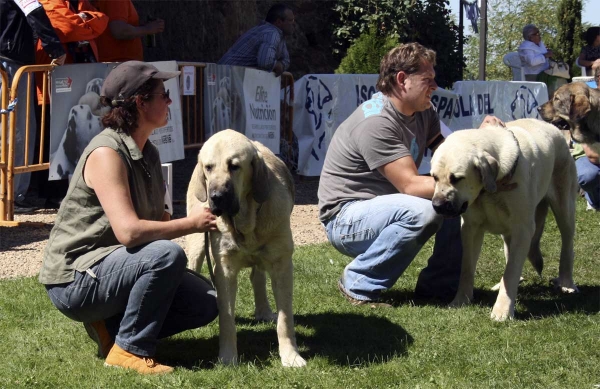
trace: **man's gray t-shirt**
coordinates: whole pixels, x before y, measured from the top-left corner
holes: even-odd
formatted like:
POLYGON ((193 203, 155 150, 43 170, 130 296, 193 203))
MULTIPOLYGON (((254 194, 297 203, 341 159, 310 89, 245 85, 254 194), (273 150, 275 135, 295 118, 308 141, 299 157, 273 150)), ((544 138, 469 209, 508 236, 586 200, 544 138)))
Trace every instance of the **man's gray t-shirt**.
POLYGON ((409 117, 400 113, 383 93, 375 93, 372 98, 361 105, 338 127, 328 148, 320 178, 318 193, 319 203, 319 218, 323 223, 335 215, 345 202, 356 200, 366 200, 382 195, 398 193, 397 189, 382 175, 378 172, 377 168, 403 157, 411 156, 418 168, 426 147, 440 136, 440 123, 439 118, 433 107, 409 117))

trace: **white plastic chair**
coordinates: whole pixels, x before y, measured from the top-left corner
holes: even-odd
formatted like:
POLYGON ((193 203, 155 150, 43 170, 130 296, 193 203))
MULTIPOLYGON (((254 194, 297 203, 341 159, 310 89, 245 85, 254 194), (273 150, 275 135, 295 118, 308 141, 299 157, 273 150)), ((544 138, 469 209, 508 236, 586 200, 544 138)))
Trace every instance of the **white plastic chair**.
POLYGON ((577 57, 576 60, 576 65, 580 67, 581 69, 581 77, 588 77, 586 67, 579 64, 579 57, 577 57))
POLYGON ((525 81, 525 75, 520 56, 519 56, 518 52, 510 52, 503 56, 503 60, 504 64, 510 67, 512 71, 513 77, 513 81, 525 81))

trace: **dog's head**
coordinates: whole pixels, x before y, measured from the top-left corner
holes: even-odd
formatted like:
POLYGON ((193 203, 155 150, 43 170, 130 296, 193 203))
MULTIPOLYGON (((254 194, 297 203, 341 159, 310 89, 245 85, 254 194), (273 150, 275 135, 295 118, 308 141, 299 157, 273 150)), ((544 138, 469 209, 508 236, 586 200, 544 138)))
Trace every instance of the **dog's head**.
MULTIPOLYGON (((431 161, 431 174, 435 182, 435 187, 432 204, 436 212, 446 217, 455 217, 467 211, 469 205, 473 203, 483 189, 489 192, 496 192, 496 181, 499 171, 498 161, 487 152, 479 149, 474 144, 472 148, 458 136, 463 130, 449 136, 435 152, 431 161), (461 144, 466 147, 456 148, 461 144)), ((475 132, 484 130, 471 130, 475 132)))
POLYGON ((576 82, 564 85, 555 92, 551 100, 545 103, 538 109, 542 119, 553 124, 561 129, 569 129, 574 140, 580 143, 595 143, 600 142, 600 128, 598 128, 598 119, 600 103, 600 92, 591 88, 584 83, 580 82, 576 82))
POLYGON ((87 83, 86 88, 86 93, 91 92, 93 92, 99 95, 104 81, 104 79, 100 78, 94 78, 87 83))
POLYGON ((93 115, 91 108, 87 105, 78 105, 71 108, 68 119, 64 143, 62 146, 68 159, 75 165, 85 148, 94 136, 101 132, 102 126, 99 116, 93 115))
POLYGON ((217 133, 207 140, 200 151, 198 159, 197 179, 196 196, 202 203, 208 201, 212 213, 219 216, 224 214, 233 217, 239 212, 241 204, 250 200, 250 197, 260 204, 267 200, 269 193, 270 172, 265 163, 261 154, 250 140, 242 134, 233 130, 225 130, 217 133))

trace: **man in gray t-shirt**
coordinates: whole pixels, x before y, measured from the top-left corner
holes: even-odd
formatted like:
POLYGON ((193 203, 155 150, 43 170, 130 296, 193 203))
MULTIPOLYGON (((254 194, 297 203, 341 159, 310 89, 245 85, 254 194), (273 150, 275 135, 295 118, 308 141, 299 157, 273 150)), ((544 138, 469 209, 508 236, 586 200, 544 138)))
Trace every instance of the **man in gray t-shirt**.
MULTIPOLYGON (((435 212, 431 204, 434 187, 433 177, 419 175, 417 170, 426 147, 434 150, 442 141, 439 118, 431 104, 431 96, 437 87, 434 68, 436 57, 435 52, 416 43, 398 45, 382 58, 377 86, 380 92, 357 108, 351 116, 338 127, 328 148, 319 184, 319 216, 326 229, 328 239, 338 251, 354 258, 346 267, 337 285, 343 295, 354 304, 389 305, 379 301, 381 292, 392 287, 428 239, 437 232, 434 252, 427 266, 420 274, 416 290, 417 294, 429 297, 451 298, 455 294, 459 279, 462 250, 460 239, 460 218, 444 219, 435 212)), ((499 120, 490 116, 486 122, 499 120)))

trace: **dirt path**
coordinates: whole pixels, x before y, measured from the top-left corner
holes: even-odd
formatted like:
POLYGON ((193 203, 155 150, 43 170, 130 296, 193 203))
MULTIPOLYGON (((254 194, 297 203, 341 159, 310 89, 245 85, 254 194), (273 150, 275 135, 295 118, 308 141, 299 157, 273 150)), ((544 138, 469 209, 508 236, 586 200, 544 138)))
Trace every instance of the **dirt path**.
MULTIPOLYGON (((13 228, 0 227, 0 279, 36 275, 39 271, 48 237, 56 216, 56 210, 40 210, 31 214, 15 216, 15 220, 42 223, 38 226, 21 226, 13 228)), ((291 223, 294 240, 296 246, 322 242, 326 241, 325 233, 318 219, 317 202, 317 193, 318 183, 317 179, 301 180, 295 176, 296 190, 296 204, 293 211, 291 223)), ((185 160, 173 162, 174 181, 173 186, 174 191, 173 197, 177 204, 174 205, 174 217, 181 217, 185 215, 185 206, 184 201, 188 183, 196 160, 196 156, 189 154, 185 160)), ((179 238, 174 240, 184 247, 184 238, 179 238)))

